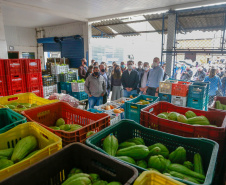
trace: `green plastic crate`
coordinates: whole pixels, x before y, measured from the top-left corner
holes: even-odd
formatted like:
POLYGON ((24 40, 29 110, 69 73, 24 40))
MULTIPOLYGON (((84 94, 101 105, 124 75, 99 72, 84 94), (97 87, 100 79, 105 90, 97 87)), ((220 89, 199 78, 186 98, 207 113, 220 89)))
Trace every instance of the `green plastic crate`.
MULTIPOLYGON (((179 136, 166 133, 159 131, 146 128, 130 120, 123 120, 115 124, 106 128, 92 136, 86 140, 86 144, 91 147, 95 149, 108 155, 102 148, 103 140, 106 137, 110 134, 114 134, 114 136, 118 139, 119 143, 123 142, 129 139, 136 137, 140 137, 144 139, 146 145, 149 146, 156 143, 162 143, 168 148, 170 152, 174 151, 177 147, 181 146, 185 148, 187 152, 187 160, 193 161, 193 157, 195 153, 200 153, 201 157, 202 155, 204 169, 206 173, 206 177, 205 181, 202 185, 211 185, 214 175, 218 151, 219 147, 218 143, 214 142, 214 141, 202 138, 187 138, 179 136)), ((196 185, 196 184, 188 181, 182 180, 178 178, 173 178, 175 179, 189 185, 196 185)), ((145 171, 146 169, 137 166, 129 163, 126 163, 137 168, 139 172, 145 171)))
POLYGON ((129 119, 136 121, 138 123, 140 123, 140 115, 141 109, 142 109, 147 106, 151 104, 155 103, 159 101, 159 97, 157 97, 146 95, 140 95, 135 98, 126 102, 125 103, 125 116, 128 120, 129 119), (143 105, 135 104, 141 100, 144 100, 149 101, 149 104, 143 105))
POLYGON ((4 133, 9 130, 22 123, 26 123, 27 121, 26 122, 26 117, 23 116, 10 109, 6 108, 2 108, 1 110, 0 108, 0 134, 3 133, 4 133))

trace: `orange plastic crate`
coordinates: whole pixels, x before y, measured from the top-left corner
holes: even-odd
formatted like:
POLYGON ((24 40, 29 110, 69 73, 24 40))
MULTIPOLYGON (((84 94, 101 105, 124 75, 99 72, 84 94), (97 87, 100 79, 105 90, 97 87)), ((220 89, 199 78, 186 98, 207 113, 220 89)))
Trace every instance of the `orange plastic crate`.
POLYGON ((173 83, 172 86, 172 90, 171 95, 175 96, 179 96, 186 97, 188 94, 189 85, 193 84, 190 82, 178 81, 178 83, 173 83))
POLYGON ((80 142, 84 143, 86 139, 86 135, 88 131, 93 131, 97 132, 109 126, 110 124, 110 117, 109 115, 104 113, 96 114, 86 111, 72 107, 67 103, 63 102, 58 102, 52 104, 46 105, 28 110, 22 112, 22 114, 28 118, 28 120, 31 120, 38 123, 55 134, 62 138, 63 146, 64 146, 73 142, 80 142), (83 127, 75 131, 69 132, 60 130, 56 130, 49 128, 51 126, 55 126, 56 121, 60 118, 62 118, 65 120, 65 124, 78 124, 82 126, 84 126, 83 127))

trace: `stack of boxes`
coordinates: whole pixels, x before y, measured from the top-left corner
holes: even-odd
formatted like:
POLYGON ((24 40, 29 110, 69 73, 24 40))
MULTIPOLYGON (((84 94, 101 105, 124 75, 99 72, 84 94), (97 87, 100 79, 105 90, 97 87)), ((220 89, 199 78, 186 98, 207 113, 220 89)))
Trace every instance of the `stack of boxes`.
POLYGON ((201 110, 206 110, 208 109, 209 93, 209 83, 199 82, 194 82, 193 84, 189 86, 189 90, 187 103, 187 107, 189 107, 201 110))
POLYGON ((171 99, 172 85, 173 83, 177 83, 179 81, 175 80, 165 80, 167 81, 160 82, 159 87, 159 101, 163 101, 170 102, 171 104, 171 99))
POLYGON ((43 97, 43 88, 42 84, 41 67, 41 62, 39 59, 35 60, 29 59, 7 59, 3 60, 0 60, 0 86, 2 87, 0 92, 0 96, 4 96, 11 95, 28 92, 32 92, 36 94, 38 96, 43 97))
POLYGON ((171 103, 178 106, 186 107, 187 105, 187 98, 189 86, 193 83, 190 82, 178 81, 178 83, 173 83, 172 86, 172 92, 171 103))
POLYGON ((43 89, 44 97, 47 97, 54 93, 57 93, 58 91, 58 87, 54 80, 54 77, 53 76, 49 76, 45 75, 47 76, 42 76, 43 84, 43 89))

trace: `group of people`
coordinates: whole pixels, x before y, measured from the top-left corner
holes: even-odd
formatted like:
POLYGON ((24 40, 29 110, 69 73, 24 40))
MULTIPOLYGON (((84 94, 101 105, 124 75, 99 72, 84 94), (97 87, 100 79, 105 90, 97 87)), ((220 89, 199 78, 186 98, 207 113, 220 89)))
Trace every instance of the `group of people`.
POLYGON ((226 75, 225 71, 222 67, 218 68, 217 68, 214 66, 210 66, 209 69, 207 69, 203 66, 205 65, 196 65, 198 66, 192 68, 183 64, 181 67, 176 70, 175 71, 175 79, 178 79, 179 72, 181 76, 179 79, 187 81, 210 82, 209 99, 209 105, 211 105, 213 101, 215 96, 225 96, 226 86, 226 75))
POLYGON ((160 66, 160 61, 158 57, 155 57, 151 66, 148 62, 138 62, 138 66, 136 69, 135 66, 134 61, 131 60, 127 62, 127 67, 123 61, 120 66, 115 62, 112 63, 112 66, 107 66, 106 62, 101 62, 100 64, 94 60, 91 61, 91 64, 88 68, 86 59, 82 59, 82 63, 78 70, 80 79, 85 79, 85 91, 89 97, 89 107, 94 109, 94 106, 98 106, 107 102, 107 98, 110 96, 110 92, 112 91, 111 100, 116 100, 122 97, 129 97, 134 94, 145 94, 153 96, 158 96, 159 82, 164 80, 168 77, 165 72, 165 66, 160 66))

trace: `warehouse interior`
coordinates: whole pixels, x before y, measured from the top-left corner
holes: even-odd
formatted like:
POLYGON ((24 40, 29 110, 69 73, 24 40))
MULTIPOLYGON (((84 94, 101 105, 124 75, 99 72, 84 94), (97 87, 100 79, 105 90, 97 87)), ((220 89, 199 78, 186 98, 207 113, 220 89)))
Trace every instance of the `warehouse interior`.
POLYGON ((151 185, 226 185, 226 15, 226 0, 63 0, 0 0, 0 185, 151 185))

